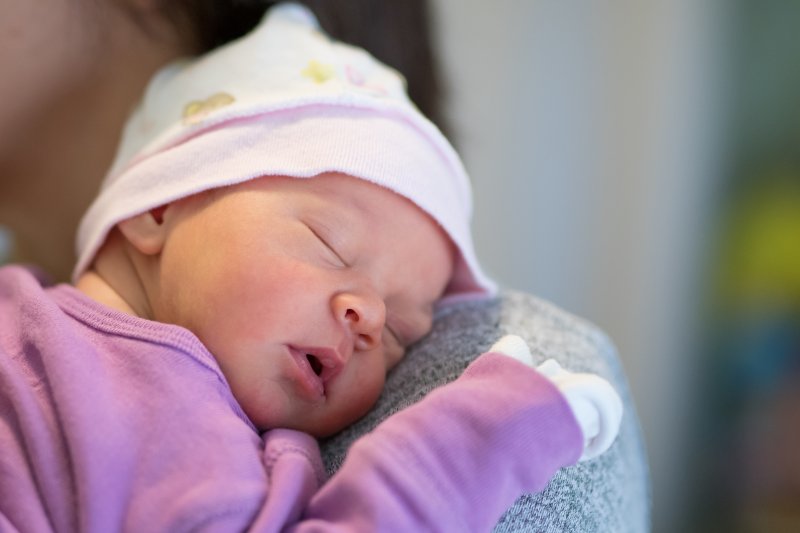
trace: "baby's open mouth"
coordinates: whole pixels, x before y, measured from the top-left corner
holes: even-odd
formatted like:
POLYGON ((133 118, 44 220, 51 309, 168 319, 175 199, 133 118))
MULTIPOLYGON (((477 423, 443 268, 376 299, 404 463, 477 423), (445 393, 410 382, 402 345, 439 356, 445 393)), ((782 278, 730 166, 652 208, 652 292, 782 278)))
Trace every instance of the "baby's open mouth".
POLYGON ((330 382, 336 378, 345 365, 346 361, 335 349, 324 347, 300 347, 288 345, 291 354, 306 376, 312 383, 323 385, 323 388, 330 382))
POLYGON ((322 364, 317 357, 312 354, 306 354, 307 359, 312 369, 317 376, 321 375, 323 368, 322 364))

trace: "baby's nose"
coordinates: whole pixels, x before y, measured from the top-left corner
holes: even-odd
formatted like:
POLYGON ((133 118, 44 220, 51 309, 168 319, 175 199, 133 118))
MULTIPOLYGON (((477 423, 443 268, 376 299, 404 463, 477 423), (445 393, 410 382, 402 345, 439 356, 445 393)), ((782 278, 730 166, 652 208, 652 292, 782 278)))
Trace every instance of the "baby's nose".
POLYGON ((383 300, 376 295, 369 293, 354 293, 338 293, 333 300, 333 310, 336 317, 352 333, 355 350, 365 351, 370 350, 380 345, 382 341, 382 333, 385 322, 386 310, 383 300))

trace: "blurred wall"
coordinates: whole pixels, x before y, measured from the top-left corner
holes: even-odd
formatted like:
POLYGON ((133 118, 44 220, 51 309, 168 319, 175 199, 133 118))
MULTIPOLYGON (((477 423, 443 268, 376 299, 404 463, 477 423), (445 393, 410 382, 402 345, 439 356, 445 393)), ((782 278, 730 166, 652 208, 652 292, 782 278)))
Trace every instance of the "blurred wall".
POLYGON ((535 293, 602 326, 617 344, 631 383, 644 431, 654 486, 653 531, 679 531, 686 507, 687 460, 694 439, 690 427, 693 404, 703 399, 695 388, 699 282, 720 168, 721 116, 725 63, 726 14, 724 3, 671 0, 601 2, 434 0, 442 63, 447 77, 455 139, 474 184, 476 209, 474 225, 479 255, 488 271, 506 287, 535 293))

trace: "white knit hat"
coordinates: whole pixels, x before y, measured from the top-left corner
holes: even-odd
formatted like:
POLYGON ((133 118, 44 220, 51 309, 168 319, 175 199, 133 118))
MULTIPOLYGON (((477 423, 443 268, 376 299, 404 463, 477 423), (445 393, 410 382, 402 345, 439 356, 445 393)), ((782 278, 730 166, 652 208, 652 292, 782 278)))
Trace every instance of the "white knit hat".
POLYGON ((269 175, 309 178, 326 172, 339 172, 379 184, 413 201, 441 225, 462 254, 446 296, 495 293, 495 285, 481 271, 473 247, 469 224, 471 216, 471 189, 460 158, 439 130, 415 108, 406 95, 404 78, 359 48, 333 41, 320 31, 317 21, 308 9, 296 4, 282 4, 271 8, 258 27, 246 36, 197 59, 173 64, 160 71, 151 81, 141 103, 127 123, 116 159, 97 197, 81 221, 77 241, 78 261, 73 274, 74 280, 86 270, 111 229, 120 221, 198 192, 269 175))

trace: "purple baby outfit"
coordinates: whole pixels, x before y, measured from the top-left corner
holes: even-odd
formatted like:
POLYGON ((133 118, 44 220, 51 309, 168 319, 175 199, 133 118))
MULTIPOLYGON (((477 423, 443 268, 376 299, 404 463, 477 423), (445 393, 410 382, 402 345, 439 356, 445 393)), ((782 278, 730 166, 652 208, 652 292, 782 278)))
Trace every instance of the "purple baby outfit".
POLYGON ((189 330, 145 320, 105 308, 66 284, 47 288, 29 270, 15 266, 0 268, 0 531, 44 532, 179 531, 487 531, 520 494, 541 490, 558 468, 576 462, 582 450, 581 433, 566 402, 550 382, 522 364, 499 354, 483 354, 454 382, 436 390, 419 403, 395 415, 355 443, 341 469, 325 482, 316 440, 295 430, 275 429, 259 435, 237 403, 213 357, 189 330))

